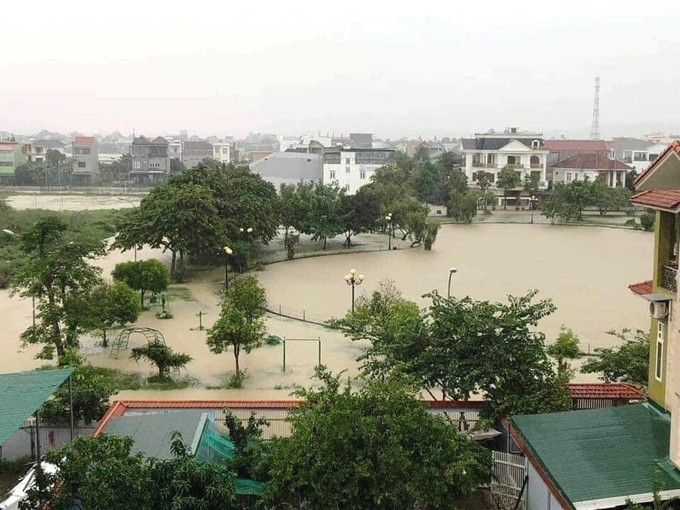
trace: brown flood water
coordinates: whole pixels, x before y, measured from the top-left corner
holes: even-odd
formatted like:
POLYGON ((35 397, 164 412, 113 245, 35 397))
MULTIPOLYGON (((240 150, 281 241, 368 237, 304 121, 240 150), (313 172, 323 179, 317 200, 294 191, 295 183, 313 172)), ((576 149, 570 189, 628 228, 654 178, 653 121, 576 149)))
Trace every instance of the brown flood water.
MULTIPOLYGON (((615 345, 615 339, 604 333, 611 329, 649 327, 645 304, 627 289, 627 284, 649 278, 654 237, 648 233, 614 229, 541 225, 488 225, 444 225, 432 252, 419 249, 367 253, 353 252, 339 256, 309 258, 271 265, 257 275, 267 289, 270 303, 285 309, 305 310, 308 317, 320 319, 343 315, 350 307, 350 290, 342 278, 353 267, 367 278, 357 292, 372 292, 382 279, 392 279, 406 297, 426 306, 428 301, 419 297, 435 288, 445 295, 449 268, 454 266, 459 269, 452 282, 452 295, 469 295, 475 299, 504 300, 507 294, 521 295, 532 289, 540 289, 539 296, 553 299, 558 309, 554 315, 543 320, 539 326, 552 342, 561 324, 569 325, 581 338, 585 347, 615 345)), ((204 313, 203 326, 210 327, 219 313, 217 290, 223 277, 223 270, 201 273, 196 281, 182 286, 190 290, 191 300, 172 299, 168 302, 174 319, 158 320, 154 310, 144 313, 138 324, 159 329, 173 348, 190 354, 194 359, 185 374, 205 385, 218 385, 233 369, 233 356, 229 353, 214 356, 205 345, 205 331, 197 331, 199 311, 204 313)), ((248 372, 244 390, 208 390, 196 387, 174 392, 126 392, 125 396, 137 398, 286 398, 296 384, 307 385, 318 357, 316 343, 289 343, 286 372, 282 372, 282 346, 266 346, 243 356, 241 364, 248 372)), ((363 346, 315 325, 277 317, 268 317, 267 322, 269 333, 288 338, 322 338, 322 361, 335 371, 347 369, 349 375, 357 373, 356 358, 363 346)), ((9 372, 34 368, 43 363, 33 360, 36 349, 20 350, 18 336, 31 323, 31 302, 17 298, 11 299, 6 291, 0 291, 0 314, 6 318, 0 339, 4 354, 0 362, 0 372, 9 372)), ((92 363, 151 374, 151 366, 129 360, 126 350, 115 360, 92 339, 83 339, 84 351, 92 363)), ((107 275, 117 262, 132 259, 133 253, 114 252, 100 262, 107 275)), ((149 249, 138 251, 138 258, 167 257, 149 249)), ((129 347, 142 344, 144 338, 132 336, 129 347)))

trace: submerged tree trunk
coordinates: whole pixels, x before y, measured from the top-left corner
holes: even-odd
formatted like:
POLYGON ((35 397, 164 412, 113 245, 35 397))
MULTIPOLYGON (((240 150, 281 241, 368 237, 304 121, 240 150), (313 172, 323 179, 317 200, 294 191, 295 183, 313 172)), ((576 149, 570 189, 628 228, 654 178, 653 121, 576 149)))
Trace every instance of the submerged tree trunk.
POLYGON ((324 241, 323 250, 325 250, 327 246, 327 236, 324 236, 324 241))
POLYGON ((234 349, 235 367, 237 378, 240 374, 240 367, 239 360, 240 350, 240 346, 236 345, 235 344, 234 349))
POLYGON ((176 252, 175 250, 171 250, 172 253, 171 266, 170 272, 172 277, 174 277, 176 266, 176 252))

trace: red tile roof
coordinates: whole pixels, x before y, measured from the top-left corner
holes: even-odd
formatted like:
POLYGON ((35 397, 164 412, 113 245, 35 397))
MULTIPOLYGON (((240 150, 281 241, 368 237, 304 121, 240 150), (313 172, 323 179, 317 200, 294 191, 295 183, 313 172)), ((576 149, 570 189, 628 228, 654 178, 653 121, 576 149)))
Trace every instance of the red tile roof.
POLYGON ((660 154, 648 168, 637 177, 634 183, 636 187, 654 171, 662 162, 669 153, 673 152, 680 157, 680 141, 674 141, 660 154))
POLYGON ((561 151, 571 151, 594 152, 600 151, 609 152, 605 140, 563 140, 559 139, 557 140, 544 140, 544 145, 549 149, 556 152, 561 151))
POLYGON ((633 168, 620 161, 609 159, 608 155, 597 153, 586 153, 584 154, 578 154, 553 164, 551 168, 583 169, 603 171, 612 170, 630 170, 633 168))
MULTIPOLYGON (((299 405, 300 400, 273 400, 269 401, 263 400, 240 401, 220 400, 173 400, 163 401, 159 400, 147 401, 143 400, 137 401, 128 400, 124 401, 115 400, 94 430, 93 435, 100 433, 112 418, 124 415, 128 409, 220 409, 228 408, 235 409, 276 409, 280 410, 291 409, 299 405)), ((485 403, 479 399, 474 401, 427 401, 428 407, 435 409, 475 409, 484 407, 485 403)))
POLYGON ((680 207, 680 189, 659 189, 657 190, 650 190, 637 193, 631 197, 631 202, 636 204, 654 208, 667 209, 674 210, 680 207))
POLYGON ((635 400, 643 398, 643 393, 632 385, 623 383, 569 383, 568 385, 572 399, 600 399, 623 400, 635 400))
POLYGON ((91 144, 95 142, 95 137, 83 136, 77 136, 74 141, 75 146, 76 145, 84 145, 88 146, 93 145, 91 144))
POLYGON ((627 287, 635 294, 640 295, 648 295, 653 293, 653 283, 651 279, 647 281, 640 282, 631 284, 627 287))

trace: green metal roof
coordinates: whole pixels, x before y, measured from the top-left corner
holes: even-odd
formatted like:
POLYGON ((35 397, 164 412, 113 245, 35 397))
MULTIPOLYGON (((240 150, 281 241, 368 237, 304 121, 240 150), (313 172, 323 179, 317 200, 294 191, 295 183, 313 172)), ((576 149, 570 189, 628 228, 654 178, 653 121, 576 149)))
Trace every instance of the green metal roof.
POLYGON ((652 473, 659 468, 663 490, 680 489, 680 477, 670 469, 664 469, 664 460, 669 457, 670 419, 647 404, 638 404, 609 408, 511 417, 511 422, 537 461, 541 463, 546 473, 572 504, 587 501, 623 497, 652 492, 652 473))
POLYGON ((142 413, 111 418, 102 431, 108 434, 131 437, 134 441, 132 453, 140 452, 147 456, 163 460, 172 458, 170 447, 171 440, 170 436, 175 431, 181 432, 183 443, 190 445, 194 443, 195 436, 201 432, 205 421, 204 412, 194 410, 170 411, 156 413, 142 413))
POLYGON ((42 370, 26 372, 0 374, 0 446, 12 436, 23 424, 56 390, 69 376, 73 372, 73 368, 53 370, 42 370))

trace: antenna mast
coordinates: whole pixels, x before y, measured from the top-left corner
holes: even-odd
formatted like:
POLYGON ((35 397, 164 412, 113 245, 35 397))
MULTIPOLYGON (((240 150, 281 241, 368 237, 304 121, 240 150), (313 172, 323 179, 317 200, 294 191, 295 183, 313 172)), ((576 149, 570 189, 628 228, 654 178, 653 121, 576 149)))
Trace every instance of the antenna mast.
POLYGON ((600 140, 599 117, 599 106, 600 84, 600 78, 596 76, 595 81, 595 89, 593 109, 593 113, 591 129, 590 138, 593 140, 600 140))

